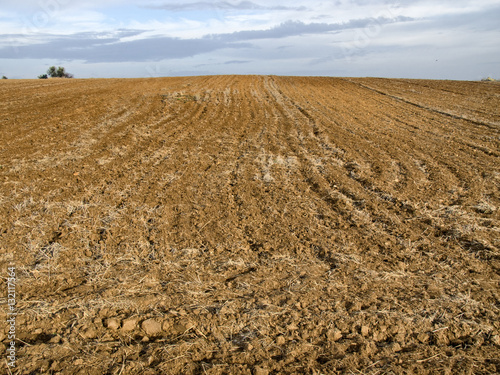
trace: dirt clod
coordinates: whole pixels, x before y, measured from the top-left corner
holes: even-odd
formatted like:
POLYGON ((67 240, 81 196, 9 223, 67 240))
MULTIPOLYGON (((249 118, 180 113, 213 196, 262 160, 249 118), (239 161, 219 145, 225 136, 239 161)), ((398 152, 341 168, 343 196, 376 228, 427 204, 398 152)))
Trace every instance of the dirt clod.
POLYGON ((122 330, 126 332, 135 330, 138 326, 139 319, 135 317, 134 318, 130 318, 123 321, 122 328, 122 330))
POLYGON ((115 318, 110 318, 106 320, 106 327, 110 329, 115 330, 119 329, 121 325, 121 321, 119 319, 115 318))
POLYGON ((253 373, 255 375, 269 375, 269 370, 265 368, 260 367, 256 367, 253 373))
POLYGON ((370 330, 368 326, 362 326, 361 329, 361 335, 365 337, 369 335, 370 330))
POLYGON ((148 319, 143 322, 142 322, 141 326, 142 328, 148 336, 153 337, 151 336, 156 336, 162 333, 162 323, 161 323, 154 319, 148 319))

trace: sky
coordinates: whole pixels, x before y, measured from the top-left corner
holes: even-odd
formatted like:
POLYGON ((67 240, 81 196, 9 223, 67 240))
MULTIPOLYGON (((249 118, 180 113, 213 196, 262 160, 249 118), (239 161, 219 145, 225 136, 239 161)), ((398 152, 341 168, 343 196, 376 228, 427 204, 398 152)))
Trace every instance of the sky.
POLYGON ((407 0, 339 0, 335 1, 229 0, 224 1, 196 0, 179 1, 159 0, 0 0, 0 74, 12 78, 34 78, 46 72, 49 66, 63 66, 77 78, 148 77, 226 74, 270 74, 279 75, 414 78, 476 80, 488 77, 500 78, 500 0, 453 1, 407 0))

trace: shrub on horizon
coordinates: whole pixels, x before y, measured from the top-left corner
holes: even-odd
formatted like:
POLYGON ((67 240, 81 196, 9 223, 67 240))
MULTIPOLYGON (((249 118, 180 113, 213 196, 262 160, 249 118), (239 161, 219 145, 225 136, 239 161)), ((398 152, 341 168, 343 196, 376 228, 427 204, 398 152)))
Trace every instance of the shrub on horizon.
POLYGON ((52 78, 74 78, 73 74, 69 73, 66 72, 64 67, 58 67, 57 70, 55 66, 51 66, 47 71, 47 75, 52 78))

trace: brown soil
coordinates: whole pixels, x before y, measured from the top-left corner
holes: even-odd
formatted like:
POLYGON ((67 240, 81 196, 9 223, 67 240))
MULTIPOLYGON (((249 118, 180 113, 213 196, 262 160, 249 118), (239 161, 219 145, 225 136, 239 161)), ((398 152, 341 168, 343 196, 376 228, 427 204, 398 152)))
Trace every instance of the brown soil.
MULTIPOLYGON (((3 292, 9 255, 14 253, 18 280, 17 367, 12 373, 93 374, 491 374, 500 372, 500 85, 479 82, 244 76, 123 80, 12 80, 0 82, 0 248, 3 292)), ((8 302, 3 297, 1 320, 5 322, 8 302)), ((6 329, 0 338, 7 347, 6 329)))

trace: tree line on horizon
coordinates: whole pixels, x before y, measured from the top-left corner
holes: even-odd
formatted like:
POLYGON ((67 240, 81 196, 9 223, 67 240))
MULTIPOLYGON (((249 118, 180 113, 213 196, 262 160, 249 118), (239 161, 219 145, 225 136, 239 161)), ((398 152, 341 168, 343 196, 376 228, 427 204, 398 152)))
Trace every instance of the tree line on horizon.
POLYGON ((39 79, 48 79, 49 77, 54 78, 74 78, 74 75, 70 73, 66 72, 65 68, 64 67, 60 67, 56 68, 55 66, 51 66, 47 71, 47 73, 38 76, 39 79))

